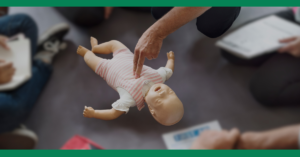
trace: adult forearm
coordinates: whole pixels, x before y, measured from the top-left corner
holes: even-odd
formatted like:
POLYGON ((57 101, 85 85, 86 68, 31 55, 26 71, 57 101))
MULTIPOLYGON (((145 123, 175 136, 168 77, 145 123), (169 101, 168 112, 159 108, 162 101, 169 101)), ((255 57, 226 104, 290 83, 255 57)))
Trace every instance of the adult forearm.
POLYGON ((300 125, 291 125, 293 126, 288 126, 271 130, 260 132, 247 132, 242 134, 239 139, 237 146, 238 149, 298 149, 299 147, 298 142, 299 144, 299 135, 300 125))
POLYGON ((292 125, 294 126, 289 126, 277 129, 270 132, 270 134, 274 136, 274 138, 270 138, 265 141, 274 144, 268 148, 271 149, 298 149, 299 147, 298 142, 299 144, 299 135, 300 125, 292 125))
POLYGON ((165 15, 161 18, 145 31, 139 40, 135 48, 134 55, 133 65, 133 70, 135 77, 135 78, 139 78, 142 70, 145 59, 146 58, 150 59, 149 60, 157 58, 161 48, 163 41, 163 39, 176 30, 185 24, 199 16, 209 9, 211 7, 175 7, 165 15))
POLYGON ((174 7, 174 8, 152 25, 147 31, 149 32, 156 37, 164 39, 166 37, 170 34, 172 33, 182 26, 201 15, 206 11, 212 7, 174 7))

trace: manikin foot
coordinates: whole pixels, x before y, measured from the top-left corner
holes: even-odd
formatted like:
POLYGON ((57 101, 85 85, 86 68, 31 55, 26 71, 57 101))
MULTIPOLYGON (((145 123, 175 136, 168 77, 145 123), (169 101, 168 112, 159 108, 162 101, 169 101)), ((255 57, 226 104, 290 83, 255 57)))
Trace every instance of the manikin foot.
POLYGON ((83 57, 84 57, 84 56, 89 50, 82 46, 79 46, 77 50, 77 54, 78 54, 83 57))
POLYGON ((93 47, 98 45, 98 42, 96 38, 92 37, 91 37, 90 41, 91 39, 91 44, 93 50, 93 47))

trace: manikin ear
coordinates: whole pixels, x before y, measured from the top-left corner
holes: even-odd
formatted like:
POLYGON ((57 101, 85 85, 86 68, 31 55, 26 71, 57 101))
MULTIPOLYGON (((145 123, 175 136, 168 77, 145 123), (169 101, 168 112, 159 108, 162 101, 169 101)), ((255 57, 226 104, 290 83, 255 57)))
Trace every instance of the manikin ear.
POLYGON ((150 107, 151 106, 148 106, 150 112, 154 117, 155 115, 155 110, 150 107))

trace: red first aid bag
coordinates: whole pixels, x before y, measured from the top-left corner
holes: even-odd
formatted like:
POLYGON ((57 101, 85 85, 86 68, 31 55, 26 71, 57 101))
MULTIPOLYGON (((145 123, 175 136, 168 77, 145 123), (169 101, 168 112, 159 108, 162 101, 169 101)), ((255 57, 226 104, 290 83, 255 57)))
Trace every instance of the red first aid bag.
POLYGON ((62 149, 69 149, 67 150, 80 149, 88 150, 93 149, 104 149, 104 148, 92 141, 84 137, 77 135, 74 136, 65 143, 61 148, 62 149))

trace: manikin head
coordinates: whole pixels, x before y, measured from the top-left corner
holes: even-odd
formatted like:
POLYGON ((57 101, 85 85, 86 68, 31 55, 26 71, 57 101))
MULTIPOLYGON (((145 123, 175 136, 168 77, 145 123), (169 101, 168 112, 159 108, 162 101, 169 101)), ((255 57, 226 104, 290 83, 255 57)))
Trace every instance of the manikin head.
POLYGON ((171 88, 164 84, 156 84, 152 86, 148 92, 145 97, 145 100, 151 113, 155 120, 159 122, 160 124, 168 126, 173 125, 180 121, 182 119, 184 112, 183 104, 182 103, 179 99, 175 93, 171 88))

